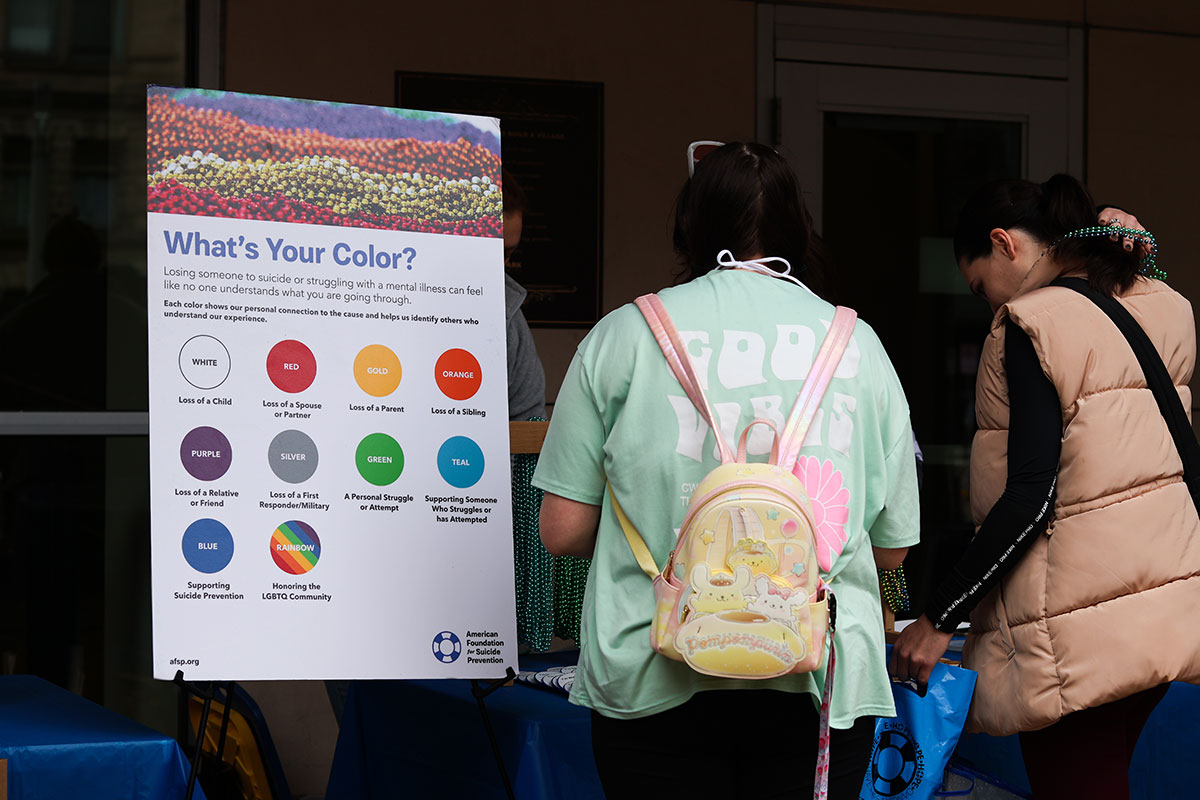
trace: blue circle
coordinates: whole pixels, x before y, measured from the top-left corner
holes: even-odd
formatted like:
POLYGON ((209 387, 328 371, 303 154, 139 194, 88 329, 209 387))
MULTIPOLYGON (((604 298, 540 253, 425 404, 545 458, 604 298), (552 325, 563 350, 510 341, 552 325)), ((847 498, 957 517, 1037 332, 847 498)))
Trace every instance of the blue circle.
POLYGON ((467 488, 478 482, 482 476, 484 468, 484 459, 483 452, 475 441, 463 436, 456 436, 447 440, 439 450, 437 458, 438 469, 445 482, 457 488, 467 488))
POLYGON ((894 797, 904 792, 914 783, 919 783, 923 775, 922 756, 915 742, 902 732, 896 729, 889 729, 882 732, 876 742, 870 770, 871 785, 876 794, 885 797, 894 797))
POLYGON ((442 631, 435 636, 432 642, 432 651, 435 658, 443 663, 452 663, 457 660, 462 650, 460 638, 451 631, 442 631))
POLYGON ((216 520, 205 518, 196 521, 189 525, 183 536, 182 547, 184 558, 191 567, 199 572, 210 574, 222 571, 230 562, 234 553, 234 543, 232 535, 226 526, 216 520))
POLYGON ((879 750, 876 759, 876 769, 880 778, 890 781, 901 775, 905 765, 904 757, 896 747, 887 747, 879 750))

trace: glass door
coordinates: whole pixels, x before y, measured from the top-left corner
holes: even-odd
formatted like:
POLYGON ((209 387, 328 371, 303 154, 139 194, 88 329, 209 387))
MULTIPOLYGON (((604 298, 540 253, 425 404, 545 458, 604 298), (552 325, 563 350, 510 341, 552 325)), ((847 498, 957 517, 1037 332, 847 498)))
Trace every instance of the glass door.
POLYGON ((0 17, 4 48, 0 66, 0 332, 4 356, 0 361, 0 609, 0 673, 32 673, 166 732, 175 732, 176 691, 150 678, 150 639, 146 331, 145 84, 181 85, 188 80, 187 46, 190 10, 209 3, 130 3, 123 0, 8 0, 0 17))
POLYGON ((986 304, 969 293, 956 271, 951 241, 958 211, 967 194, 984 182, 1009 176, 1039 179, 1072 168, 1066 81, 874 67, 776 62, 776 91, 781 100, 782 148, 798 172, 831 262, 827 274, 813 279, 832 299, 855 308, 881 336, 903 384, 910 404, 914 429, 926 457, 922 496, 922 542, 905 563, 914 610, 921 610, 933 579, 951 566, 974 532, 967 497, 969 447, 974 431, 974 384, 980 349, 992 316, 986 304))

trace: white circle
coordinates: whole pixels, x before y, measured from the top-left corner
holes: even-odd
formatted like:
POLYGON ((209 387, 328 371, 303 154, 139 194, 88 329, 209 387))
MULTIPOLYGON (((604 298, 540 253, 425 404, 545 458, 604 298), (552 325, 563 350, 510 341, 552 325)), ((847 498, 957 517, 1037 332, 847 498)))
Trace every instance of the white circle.
POLYGON ((452 654, 455 650, 453 642, 448 639, 443 639, 439 645, 439 650, 443 655, 448 656, 452 654))
POLYGON ((178 360, 180 371, 189 384, 199 389, 210 390, 219 387, 226 379, 230 373, 231 361, 229 353, 221 341, 211 336, 205 335, 197 335, 188 340, 180 350, 178 360))

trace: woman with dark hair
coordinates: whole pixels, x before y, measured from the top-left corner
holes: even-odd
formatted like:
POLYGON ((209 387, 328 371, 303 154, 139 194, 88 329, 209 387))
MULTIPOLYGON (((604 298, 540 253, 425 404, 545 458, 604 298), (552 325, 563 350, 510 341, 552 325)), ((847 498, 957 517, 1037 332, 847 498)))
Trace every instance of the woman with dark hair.
POLYGON ((1098 213, 1088 192, 1073 178, 1059 174, 1045 183, 1003 181, 983 187, 965 204, 954 240, 959 269, 973 292, 985 298, 996 313, 977 376, 976 411, 979 427, 971 453, 971 503, 979 530, 961 560, 936 588, 923 615, 900 635, 891 665, 896 675, 924 681, 960 621, 972 617, 963 663, 980 675, 967 726, 996 736, 1018 733, 1035 797, 1128 798, 1128 768, 1141 728, 1172 680, 1200 681, 1200 633, 1192 620, 1200 606, 1200 521, 1182 476, 1182 463, 1136 357, 1120 331, 1087 296, 1052 282, 1061 277, 1084 277, 1093 289, 1116 298, 1140 324, 1162 357, 1186 409, 1195 356, 1194 322, 1190 303, 1158 279, 1163 274, 1133 246, 1140 232, 1108 224, 1122 215, 1111 208, 1098 213), (1166 621, 1177 613, 1190 621, 1180 628, 1166 621))
MULTIPOLYGON (((580 344, 561 388, 533 483, 546 491, 541 514, 541 536, 550 552, 593 558, 584 604, 580 660, 570 700, 593 709, 593 749, 601 779, 610 797, 635 797, 661 791, 705 797, 795 797, 813 793, 820 701, 826 670, 759 681, 711 677, 654 652, 649 641, 656 597, 616 519, 613 496, 644 539, 657 566, 666 562, 695 484, 719 464, 714 436, 677 383, 641 313, 631 303, 607 315, 580 344)), ((686 281, 658 293, 679 331, 700 382, 714 407, 723 440, 730 445, 751 419, 766 417, 782 427, 835 310, 800 284, 811 228, 796 178, 782 157, 762 145, 730 143, 703 157, 677 200, 674 241, 686 281)), ((873 743, 875 718, 895 713, 885 666, 876 564, 895 567, 919 535, 913 440, 903 390, 874 331, 859 322, 800 454, 823 540, 832 544, 821 574, 837 591, 837 667, 832 686, 829 797, 857 799, 873 743)), ((773 438, 761 425, 751 430, 747 451, 758 460, 769 452, 773 438)))

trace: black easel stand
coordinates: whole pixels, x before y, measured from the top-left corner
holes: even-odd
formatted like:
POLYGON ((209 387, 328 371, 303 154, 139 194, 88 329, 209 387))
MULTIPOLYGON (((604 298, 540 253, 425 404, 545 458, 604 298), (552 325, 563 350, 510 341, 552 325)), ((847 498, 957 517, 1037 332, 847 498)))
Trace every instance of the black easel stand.
POLYGON ((505 676, 489 683, 484 684, 477 680, 471 680, 472 694, 476 699, 487 735, 489 739, 507 797, 511 800, 515 800, 515 794, 506 770, 501 752, 484 701, 486 697, 512 680, 516 677, 516 673, 511 666, 506 668, 505 676))
POLYGON ((205 734, 212 702, 216 700, 223 703, 222 719, 215 759, 221 761, 226 742, 235 682, 231 681, 221 682, 192 683, 184 680, 182 671, 178 669, 173 681, 183 692, 183 712, 180 725, 186 729, 188 716, 186 705, 187 694, 194 695, 204 700, 188 777, 185 800, 192 800, 194 789, 199 773, 205 734), (220 696, 218 686, 223 687, 224 697, 220 696))

